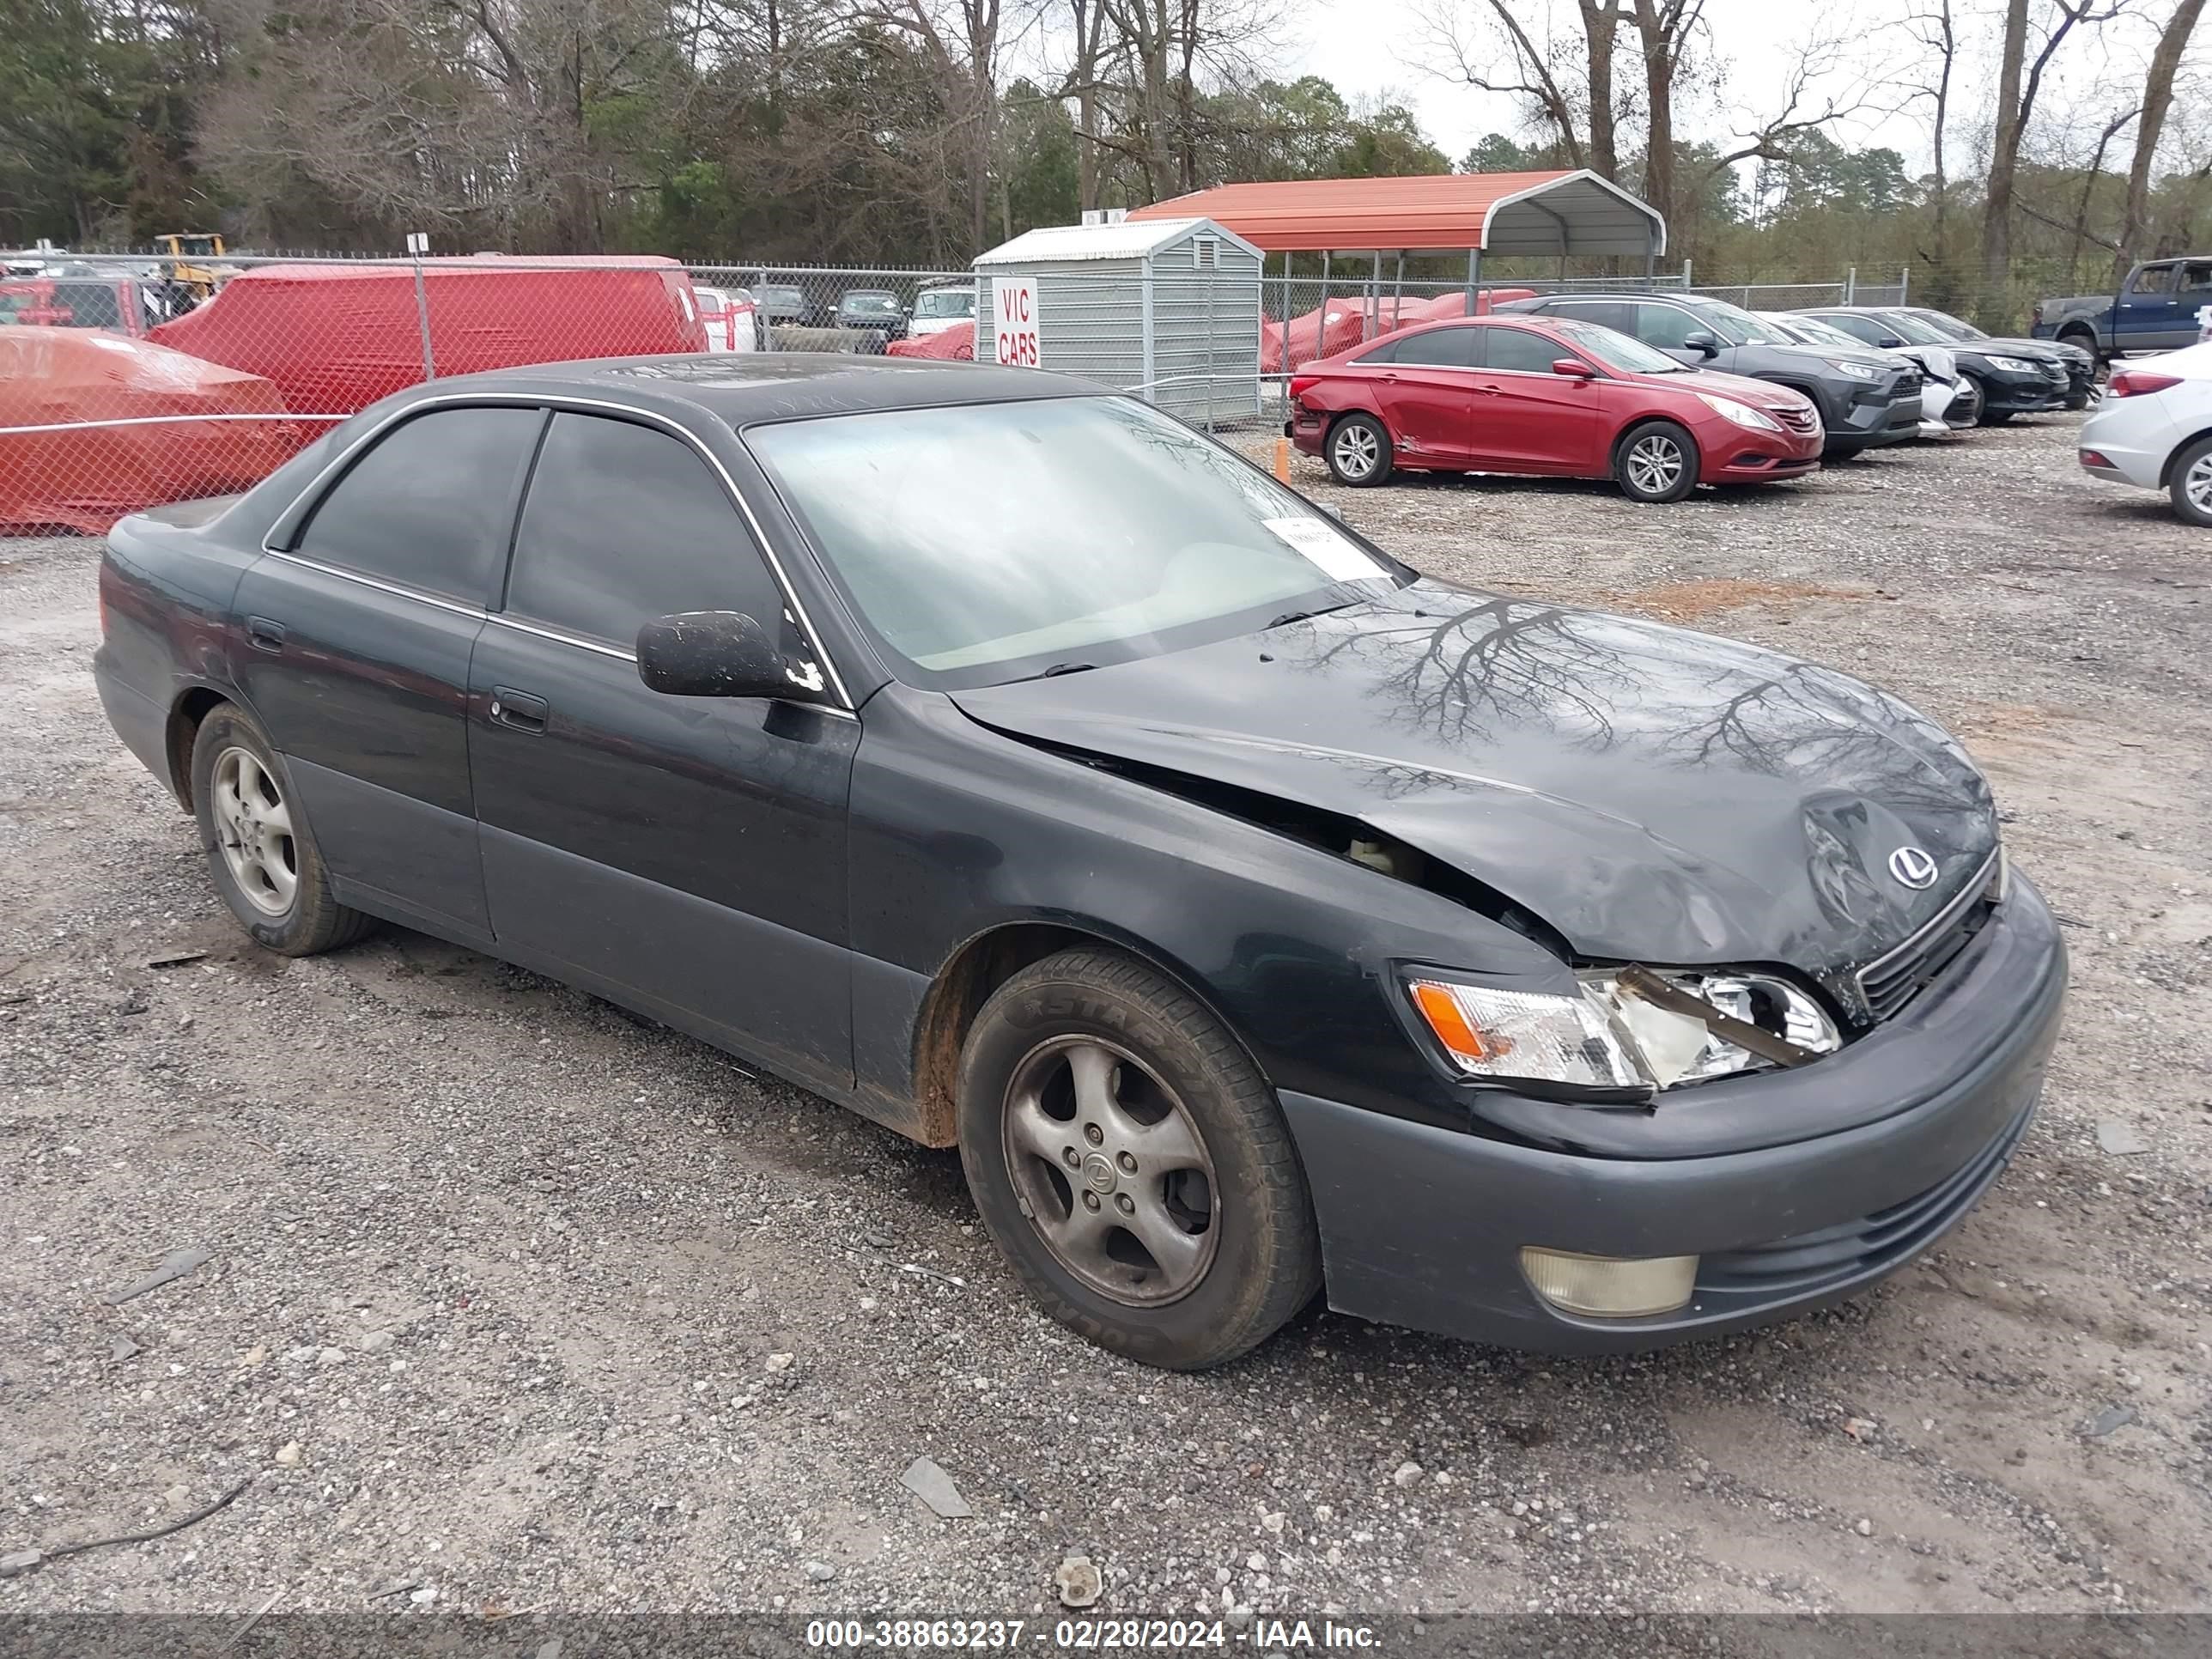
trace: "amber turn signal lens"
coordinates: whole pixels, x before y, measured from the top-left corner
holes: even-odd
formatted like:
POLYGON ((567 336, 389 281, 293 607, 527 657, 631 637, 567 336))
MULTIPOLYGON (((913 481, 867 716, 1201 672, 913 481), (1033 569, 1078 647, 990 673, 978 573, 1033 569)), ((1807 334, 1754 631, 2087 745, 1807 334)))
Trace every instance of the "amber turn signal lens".
POLYGON ((1473 1060, 1497 1059, 1510 1049, 1510 1042, 1482 1033, 1468 1020, 1459 1002, 1445 986, 1417 981, 1411 988, 1413 1000, 1434 1034, 1448 1050, 1473 1060))

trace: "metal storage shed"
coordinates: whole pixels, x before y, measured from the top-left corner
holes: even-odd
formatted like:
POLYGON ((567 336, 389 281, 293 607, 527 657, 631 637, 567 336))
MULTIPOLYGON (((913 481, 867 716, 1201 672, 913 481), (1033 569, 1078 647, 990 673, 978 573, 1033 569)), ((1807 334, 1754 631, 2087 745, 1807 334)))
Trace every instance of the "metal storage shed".
POLYGON ((978 362, 995 360, 994 280, 1028 277, 1035 280, 1039 367, 1082 376, 1138 393, 1186 421, 1208 427, 1259 416, 1261 251, 1205 216, 1180 216, 1034 229, 975 258, 978 362))

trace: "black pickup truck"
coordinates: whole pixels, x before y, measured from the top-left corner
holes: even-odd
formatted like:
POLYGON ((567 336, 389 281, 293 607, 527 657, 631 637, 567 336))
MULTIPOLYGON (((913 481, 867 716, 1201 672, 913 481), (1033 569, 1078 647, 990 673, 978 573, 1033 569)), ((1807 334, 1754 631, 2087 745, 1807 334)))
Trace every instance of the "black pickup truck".
POLYGON ((2195 344, 2205 330, 2199 311, 2212 307, 2212 256, 2190 256, 2136 264, 2117 293, 2044 299, 2037 304, 2032 332, 2035 337, 2077 344, 2106 359, 2134 351, 2165 351, 2195 344))

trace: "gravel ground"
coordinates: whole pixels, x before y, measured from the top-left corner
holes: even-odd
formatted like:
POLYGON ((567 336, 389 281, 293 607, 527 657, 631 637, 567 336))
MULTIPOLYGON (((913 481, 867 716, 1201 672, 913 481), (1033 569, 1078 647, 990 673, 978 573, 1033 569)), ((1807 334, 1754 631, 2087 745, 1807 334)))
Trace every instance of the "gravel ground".
POLYGON ((2074 1610, 2207 1607, 2212 1091, 2212 537, 2075 471, 2069 416, 1863 459, 1801 483, 1654 510, 1596 486, 1478 480, 1340 492, 1306 462, 1299 482, 1383 544, 1439 575, 1665 617, 1826 660, 1896 689, 1962 732, 1995 779, 2016 854, 2070 923, 2075 1001, 2044 1112, 2009 1174, 1936 1255, 1854 1304, 1783 1328, 1632 1360, 1544 1361, 1309 1313, 1249 1361, 1201 1377, 1144 1372, 1088 1346, 1028 1309, 975 1224, 953 1155, 921 1151, 827 1104, 532 975, 397 930, 326 958, 288 963, 250 948, 219 909, 185 817, 107 732, 91 687, 95 543, 0 543, 0 679, 16 715, 0 769, 0 1553, 167 1525, 252 1479, 221 1513, 157 1542, 85 1552, 0 1582, 0 1608, 173 1610, 757 1608, 1012 1611, 1048 1606, 1053 1569, 1073 1550, 1103 1568, 1103 1610, 2074 1610), (942 1465, 975 1513, 939 1521, 899 1484, 918 1455, 942 1465), (103 1299, 185 1249, 211 1253, 194 1272, 115 1307, 103 1299))

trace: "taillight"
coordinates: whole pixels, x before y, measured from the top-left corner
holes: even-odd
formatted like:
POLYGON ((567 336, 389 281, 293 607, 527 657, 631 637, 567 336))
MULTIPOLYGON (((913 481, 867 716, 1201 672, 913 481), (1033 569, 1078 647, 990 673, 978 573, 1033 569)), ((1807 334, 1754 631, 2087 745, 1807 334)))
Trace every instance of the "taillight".
POLYGON ((2140 369, 2118 369, 2111 375, 2106 389, 2106 395, 2115 398, 2147 395, 2163 391, 2182 383, 2182 377, 2153 373, 2140 369))
POLYGON ((1306 392, 1320 383, 1322 377, 1307 375, 1294 375, 1290 381, 1290 395, 1294 398, 1301 397, 1306 392))

